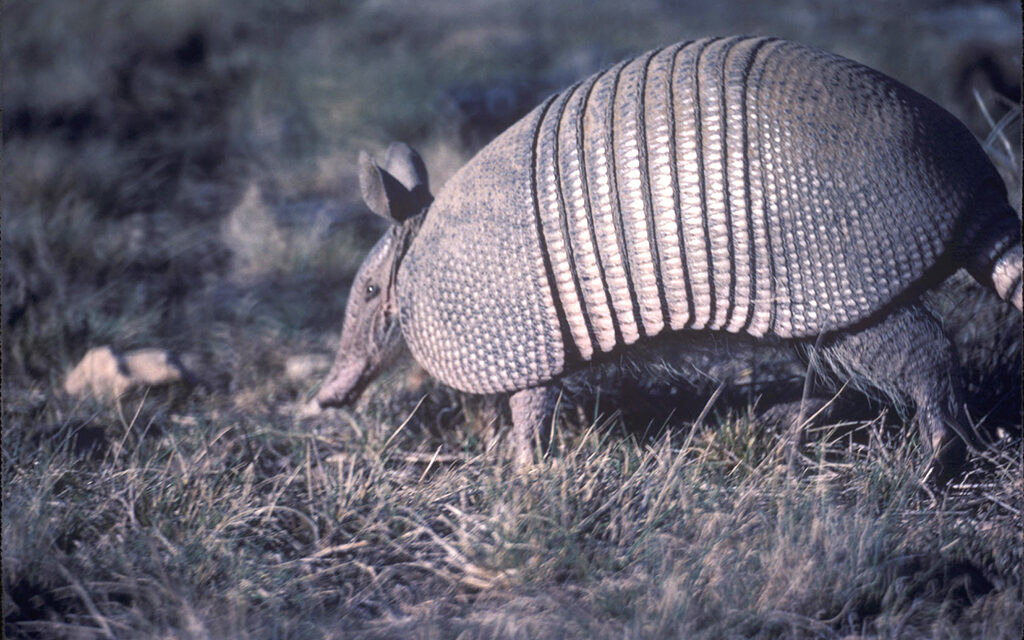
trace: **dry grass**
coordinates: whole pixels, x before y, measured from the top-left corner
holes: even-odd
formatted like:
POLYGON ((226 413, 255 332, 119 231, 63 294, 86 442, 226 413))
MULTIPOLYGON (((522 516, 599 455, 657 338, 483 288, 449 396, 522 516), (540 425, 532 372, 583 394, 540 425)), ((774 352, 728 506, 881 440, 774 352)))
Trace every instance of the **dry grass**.
POLYGON ((1002 439, 942 496, 923 486, 915 435, 886 416, 813 430, 790 466, 784 436, 751 420, 752 394, 727 392, 698 420, 709 391, 688 411, 581 401, 561 413, 552 450, 530 476, 513 475, 504 443, 508 424, 492 399, 465 397, 435 385, 407 361, 373 387, 355 411, 303 414, 318 374, 287 378, 290 356, 331 354, 350 277, 380 228, 357 200, 354 151, 405 138, 425 150, 435 189, 478 147, 533 100, 626 53, 709 33, 776 33, 855 56, 912 84, 968 119, 998 161, 1020 202, 1020 119, 993 92, 991 69, 970 65, 986 56, 1019 64, 1019 6, 946 4, 932 12, 876 1, 836 7, 814 0, 731 7, 662 2, 494 3, 476 0, 350 2, 314 11, 306 0, 266 2, 163 2, 37 0, 3 6, 3 611, 6 637, 299 638, 1019 637, 1022 623, 1022 475, 1020 449, 1020 316, 966 280, 956 280, 932 297, 962 353, 973 417, 1002 439), (60 379, 89 347, 174 349, 203 381, 196 387, 133 393, 114 405, 64 395, 60 379), (512 111, 480 110, 497 87, 512 111))
MULTIPOLYGON (((644 444, 615 435, 614 421, 579 431, 569 422, 554 450, 530 476, 515 477, 503 446, 454 449, 432 440, 417 421, 380 430, 358 418, 353 427, 331 416, 304 423, 256 416, 249 411, 168 412, 162 399, 134 398, 116 410, 96 407, 89 425, 62 424, 32 439, 6 438, 4 547, 7 631, 15 635, 141 635, 160 637, 452 637, 466 631, 469 637, 842 637, 853 632, 885 637, 1015 637, 1019 628, 1021 492, 1019 451, 1014 447, 977 466, 959 486, 941 498, 929 495, 915 470, 920 456, 911 436, 888 434, 875 423, 863 425, 851 437, 818 439, 793 470, 787 470, 784 440, 742 417, 644 444)), ((74 410, 49 401, 43 415, 74 410)))

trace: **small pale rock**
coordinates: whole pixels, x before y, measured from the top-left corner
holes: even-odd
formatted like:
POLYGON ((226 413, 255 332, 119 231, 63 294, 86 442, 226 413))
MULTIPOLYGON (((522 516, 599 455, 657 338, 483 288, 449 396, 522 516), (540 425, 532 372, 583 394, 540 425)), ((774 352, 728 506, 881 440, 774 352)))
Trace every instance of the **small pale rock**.
POLYGON ((192 379, 172 354, 160 349, 142 349, 122 354, 107 346, 92 348, 79 363, 67 375, 64 385, 65 392, 74 395, 89 395, 112 400, 137 387, 146 386, 158 386, 192 379))
POLYGON ((99 396, 119 396, 128 385, 127 368, 122 358, 107 346, 92 348, 83 358, 68 374, 65 380, 64 388, 67 393, 74 395, 80 395, 89 394, 99 396))
POLYGON ((294 381, 302 381, 326 373, 331 364, 331 359, 327 356, 316 354, 303 354, 289 357, 285 363, 285 375, 287 379, 294 381))
POLYGON ((140 385, 156 386, 181 381, 186 375, 181 366, 173 355, 160 349, 143 349, 130 352, 124 355, 131 381, 140 385))

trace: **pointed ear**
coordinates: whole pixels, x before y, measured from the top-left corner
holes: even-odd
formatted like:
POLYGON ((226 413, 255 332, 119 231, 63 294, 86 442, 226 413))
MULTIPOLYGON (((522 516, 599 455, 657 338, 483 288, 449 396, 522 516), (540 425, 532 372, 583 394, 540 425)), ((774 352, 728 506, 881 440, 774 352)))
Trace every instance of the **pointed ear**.
POLYGON ((411 192, 424 188, 429 194, 429 187, 427 171, 424 163, 421 157, 415 150, 405 143, 401 142, 393 142, 388 147, 385 157, 384 168, 397 179, 411 192))
POLYGON ((387 219, 393 223, 399 224, 412 214, 411 198, 408 189, 392 175, 377 165, 367 152, 361 150, 359 158, 359 179, 362 196, 365 203, 373 212, 387 219))
MULTIPOLYGON (((426 171, 421 159, 410 148, 406 147, 418 158, 425 184, 415 183, 416 175, 414 162, 408 157, 394 162, 404 173, 403 178, 409 177, 415 188, 411 189, 398 178, 376 164, 370 155, 364 151, 360 152, 359 161, 359 178, 361 190, 364 201, 371 210, 394 223, 400 224, 410 217, 417 214, 433 200, 425 186, 426 171)), ((398 151, 395 158, 401 157, 402 153, 398 151)))

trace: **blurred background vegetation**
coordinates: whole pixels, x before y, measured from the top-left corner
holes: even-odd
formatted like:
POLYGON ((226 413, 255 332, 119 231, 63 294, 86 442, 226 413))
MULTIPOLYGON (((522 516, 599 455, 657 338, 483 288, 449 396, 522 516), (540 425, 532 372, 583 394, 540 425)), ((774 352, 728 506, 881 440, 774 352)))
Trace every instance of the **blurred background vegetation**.
MULTIPOLYGON (((201 351, 224 326, 248 326, 237 334, 279 333, 305 348, 322 347, 322 331, 336 329, 351 271, 379 229, 359 204, 353 162, 359 148, 379 151, 392 140, 406 140, 424 151, 436 190, 474 151, 549 93, 626 55, 674 41, 719 33, 765 33, 800 40, 855 58, 913 86, 966 120, 983 140, 991 130, 972 94, 976 88, 996 121, 1020 98, 1020 11, 1015 2, 786 0, 779 2, 581 2, 442 0, 427 3, 379 0, 320 3, 299 1, 251 2, 87 0, 10 1, 4 11, 4 368, 9 384, 48 380, 94 344, 143 345, 152 341, 201 351)), ((225 377, 241 373, 235 362, 218 368, 225 377)))
MULTIPOLYGON (((93 609, 118 606, 116 593, 91 608, 73 586, 144 574, 199 600, 221 581, 187 564, 140 569, 145 550, 127 551, 105 535, 118 527, 137 532, 136 513, 110 515, 88 488, 98 473, 110 481, 125 463, 108 452, 128 443, 142 456, 201 451, 242 487, 248 463, 266 481, 297 467, 305 446, 281 435, 322 429, 349 430, 349 424, 304 423, 293 416, 310 396, 335 345, 350 278, 382 227, 360 202, 354 160, 361 147, 379 154, 391 140, 405 140, 423 152, 435 190, 481 146, 551 92, 626 56, 683 39, 734 33, 778 35, 828 49, 882 70, 932 98, 967 122, 997 162, 1020 211, 1020 124, 1021 8, 1016 0, 801 0, 714 2, 703 0, 563 1, 413 0, 236 0, 6 0, 2 12, 3 114, 2 209, 5 625, 9 633, 88 633, 79 628, 15 626, 32 620, 94 620, 79 626, 104 629, 93 609), (63 376, 89 349, 103 344, 123 350, 154 346, 176 352, 201 383, 189 393, 151 396, 130 407, 64 395, 63 376), (138 418, 157 443, 127 435, 138 418), (312 356, 313 367, 290 374, 294 356, 312 356), (104 452, 83 463, 80 457, 95 444, 104 452)), ((935 298, 966 359, 971 388, 1020 428, 1019 319, 962 281, 935 298)), ((445 407, 461 402, 439 389, 426 419, 427 451, 469 448, 466 434, 450 430, 488 412, 468 401, 457 420, 445 407)), ((402 421, 426 387, 415 370, 397 381, 404 403, 379 419, 392 427, 402 421)), ((240 591, 247 602, 268 601, 286 611, 268 573, 240 591)), ((171 628, 189 636, 189 609, 181 606, 149 631, 171 628)), ((298 628, 263 617, 257 621, 285 634, 298 628)), ((200 526, 191 521, 176 534, 187 539, 200 526)), ((161 501, 167 519, 180 512, 161 501)), ((253 625, 235 619, 234 632, 253 625)), ((1019 594, 1019 565, 1011 582, 1019 594)))

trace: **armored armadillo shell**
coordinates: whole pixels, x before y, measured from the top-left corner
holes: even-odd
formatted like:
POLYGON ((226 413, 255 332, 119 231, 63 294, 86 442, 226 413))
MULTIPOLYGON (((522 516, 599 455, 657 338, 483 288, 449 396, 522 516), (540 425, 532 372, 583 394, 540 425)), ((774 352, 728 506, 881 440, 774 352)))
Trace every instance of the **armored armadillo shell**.
POLYGON ((618 64, 552 97, 486 147, 447 184, 431 208, 398 277, 403 333, 418 360, 445 383, 473 392, 507 391, 540 384, 579 363, 666 330, 719 330, 786 337, 812 336, 858 323, 931 275, 952 269, 945 257, 966 213, 990 197, 978 193, 1001 183, 970 133, 947 112, 892 79, 847 59, 789 42, 760 38, 704 39, 660 49, 618 64))

